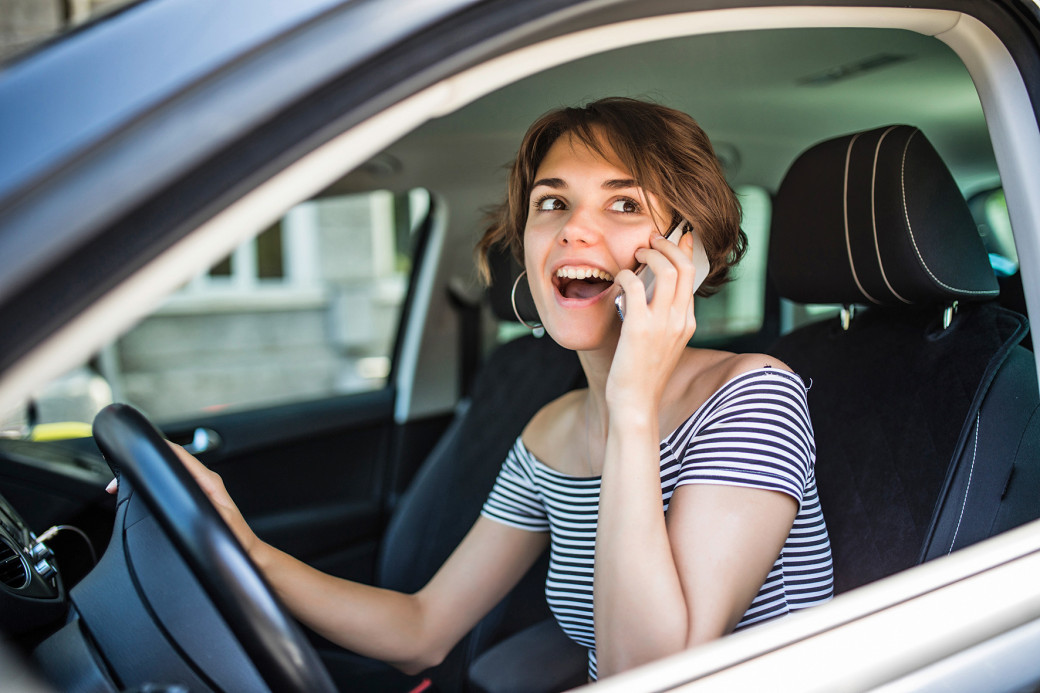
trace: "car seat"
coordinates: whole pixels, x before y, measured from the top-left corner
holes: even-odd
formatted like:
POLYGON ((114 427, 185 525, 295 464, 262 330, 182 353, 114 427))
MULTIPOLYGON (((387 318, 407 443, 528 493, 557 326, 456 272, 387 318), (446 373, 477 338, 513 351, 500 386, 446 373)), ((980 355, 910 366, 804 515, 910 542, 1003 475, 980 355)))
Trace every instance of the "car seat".
POLYGON ((810 148, 791 165, 776 196, 768 268, 779 295, 800 304, 842 303, 842 317, 809 324, 780 338, 769 351, 787 363, 811 384, 808 397, 817 443, 816 477, 833 548, 836 591, 841 592, 952 551, 1040 516, 1040 399, 1032 353, 1018 345, 1029 330, 1026 317, 998 305, 998 286, 975 224, 954 179, 924 134, 913 126, 895 125, 828 140, 810 148))
MULTIPOLYGON (((375 585, 409 593, 417 591, 430 579, 475 522, 509 449, 530 418, 545 404, 573 388, 585 385, 577 355, 556 345, 551 339, 526 335, 496 347, 482 363, 472 383, 469 397, 462 401, 451 424, 425 460, 395 506, 381 543, 376 569, 375 585)), ((503 638, 550 617, 543 593, 547 559, 535 565, 516 588, 453 649, 444 662, 416 677, 409 677, 384 664, 346 652, 322 653, 333 678, 350 691, 407 691, 429 679, 436 691, 465 691, 469 663, 480 653, 503 638)), ((495 280, 489 291, 490 303, 498 320, 514 320, 509 295, 517 269, 511 259, 504 255, 494 258, 495 280)))

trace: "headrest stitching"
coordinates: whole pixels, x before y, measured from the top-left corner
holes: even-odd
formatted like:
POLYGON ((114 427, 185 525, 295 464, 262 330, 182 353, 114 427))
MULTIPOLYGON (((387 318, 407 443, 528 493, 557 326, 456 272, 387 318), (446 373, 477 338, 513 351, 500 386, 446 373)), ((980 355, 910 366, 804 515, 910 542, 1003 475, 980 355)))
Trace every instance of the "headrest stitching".
POLYGON ((857 133, 850 140, 847 148, 844 175, 843 203, 844 229, 849 266, 855 283, 863 296, 873 303, 880 304, 880 302, 871 296, 864 288, 859 280, 855 267, 851 246, 848 217, 848 184, 851 153, 854 143, 862 133, 857 133))
POLYGON ((910 222, 906 197, 905 174, 905 163, 910 142, 919 131, 916 127, 905 144, 901 163, 901 174, 900 181, 904 214, 908 233, 919 261, 930 277, 939 285, 948 290, 967 294, 988 295, 996 295, 998 291, 983 290, 959 289, 948 285, 940 280, 931 270, 926 263, 918 247, 910 222))
POLYGON ((884 268, 878 240, 876 221, 876 176, 878 160, 881 146, 883 141, 888 134, 894 130, 898 126, 891 126, 882 134, 876 145, 873 163, 871 183, 871 216, 875 250, 879 269, 884 282, 891 294, 904 303, 910 304, 911 302, 900 295, 894 288, 889 281, 884 268))

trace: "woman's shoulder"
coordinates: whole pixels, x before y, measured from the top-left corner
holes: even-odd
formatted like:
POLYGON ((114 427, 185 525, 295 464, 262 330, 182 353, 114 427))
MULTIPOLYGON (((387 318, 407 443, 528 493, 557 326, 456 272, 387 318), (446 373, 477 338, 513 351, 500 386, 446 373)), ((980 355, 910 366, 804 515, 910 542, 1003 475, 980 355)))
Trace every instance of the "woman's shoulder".
MULTIPOLYGON (((704 349, 691 349, 681 366, 682 374, 675 384, 678 395, 674 399, 680 404, 676 408, 677 414, 693 412, 697 410, 723 388, 747 374, 760 371, 767 374, 770 370, 790 374, 794 372, 784 362, 767 354, 749 353, 736 353, 704 349)), ((669 424, 677 423, 671 420, 669 424)))
POLYGON ((536 458, 549 466, 565 472, 560 465, 572 456, 568 454, 573 444, 574 432, 577 426, 584 427, 583 413, 587 390, 581 389, 568 392, 545 405, 532 417, 523 430, 521 436, 524 447, 536 458))
POLYGON ((770 355, 757 353, 746 353, 740 354, 730 353, 718 363, 714 378, 717 382, 716 390, 739 377, 752 372, 768 369, 789 373, 793 373, 792 369, 784 362, 770 355))
POLYGON ((778 407, 786 411, 791 407, 798 411, 804 409, 809 389, 803 378, 782 361, 771 356, 762 354, 731 354, 718 361, 712 370, 705 372, 703 377, 708 383, 705 390, 710 392, 702 402, 712 402, 712 412, 732 411, 763 408, 773 411, 778 407))
POLYGON ((709 349, 690 349, 682 363, 682 377, 678 385, 683 391, 700 393, 698 398, 702 401, 731 381, 752 371, 767 368, 775 368, 792 374, 790 367, 779 359, 768 354, 738 354, 709 349))

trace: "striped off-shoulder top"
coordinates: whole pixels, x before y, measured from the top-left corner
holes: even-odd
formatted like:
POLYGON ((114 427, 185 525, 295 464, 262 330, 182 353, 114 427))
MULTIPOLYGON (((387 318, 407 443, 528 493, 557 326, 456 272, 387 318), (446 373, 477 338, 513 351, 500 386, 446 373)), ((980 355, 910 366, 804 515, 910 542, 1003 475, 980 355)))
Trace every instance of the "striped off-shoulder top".
MULTIPOLYGON (((798 376, 783 370, 766 367, 742 374, 727 382, 660 444, 660 472, 663 508, 666 513, 674 490, 684 484, 718 484, 773 490, 790 495, 800 504, 793 527, 763 586, 738 624, 737 630, 826 601, 833 595, 831 550, 814 477, 815 447, 806 398, 806 387, 798 376)), ((578 643, 589 649, 589 675, 597 677, 593 620, 593 570, 600 487, 600 477, 576 477, 557 472, 532 456, 519 437, 506 459, 481 513, 486 517, 528 531, 550 532, 550 563, 546 586, 547 603, 563 630, 578 643)))

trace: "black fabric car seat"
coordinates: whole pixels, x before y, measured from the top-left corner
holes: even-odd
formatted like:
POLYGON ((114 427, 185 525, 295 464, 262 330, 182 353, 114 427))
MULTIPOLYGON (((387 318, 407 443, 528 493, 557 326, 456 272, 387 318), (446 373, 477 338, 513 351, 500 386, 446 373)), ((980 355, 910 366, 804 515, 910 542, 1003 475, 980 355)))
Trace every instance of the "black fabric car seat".
POLYGON ((1018 345, 1029 329, 1024 317, 997 304, 998 288, 975 223, 953 178, 922 131, 900 124, 818 143, 800 156, 788 171, 775 199, 768 270, 780 296, 802 304, 839 303, 847 307, 841 318, 812 323, 781 337, 771 350, 811 383, 808 397, 817 443, 816 477, 834 555, 836 591, 841 592, 962 547, 1040 516, 1040 398, 1032 353, 1018 345), (855 305, 868 307, 848 317, 855 305))
MULTIPOLYGON (((425 460, 395 506, 379 549, 375 585, 412 594, 426 584, 475 522, 509 449, 530 418, 545 404, 585 382, 576 354, 555 344, 550 338, 526 335, 496 347, 482 363, 472 384, 470 396, 461 402, 451 424, 425 460)), ((325 658, 333 677, 351 691, 408 691, 429 678, 435 691, 467 691, 467 670, 476 656, 503 638, 550 617, 544 596, 547 557, 534 566, 515 589, 458 644, 440 665, 411 678, 384 664, 344 652, 325 658)), ((494 258, 495 280, 488 294, 494 314, 501 320, 514 320, 509 295, 517 269, 506 255, 494 258)))

